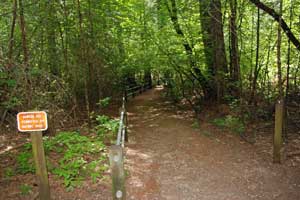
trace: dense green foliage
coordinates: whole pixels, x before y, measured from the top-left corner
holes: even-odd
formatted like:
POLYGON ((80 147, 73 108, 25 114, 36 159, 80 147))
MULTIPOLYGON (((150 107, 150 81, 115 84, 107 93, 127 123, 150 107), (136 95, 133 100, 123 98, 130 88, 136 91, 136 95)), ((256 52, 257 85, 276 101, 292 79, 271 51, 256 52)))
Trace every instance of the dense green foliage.
MULTIPOLYGON (((56 110, 69 108, 73 112, 85 109, 90 117, 90 113, 97 107, 99 100, 105 97, 119 95, 126 85, 133 85, 160 79, 167 87, 172 98, 178 101, 186 99, 196 111, 199 111, 199 102, 204 99, 220 101, 244 98, 244 103, 255 105, 260 102, 272 102, 278 97, 278 76, 277 33, 278 22, 271 16, 255 5, 256 0, 205 0, 201 1, 191 0, 130 0, 126 1, 116 0, 78 0, 46 1, 2 0, 0 4, 0 74, 1 110, 2 121, 9 120, 5 116, 20 110, 47 109, 53 119, 60 113, 56 110)), ((300 58, 298 50, 284 33, 281 38, 281 60, 280 73, 285 92, 291 94, 298 92, 299 88, 300 58)), ((300 3, 295 0, 283 0, 282 17, 295 37, 299 39, 300 31, 299 25, 300 3)), ((280 14, 279 3, 265 0, 261 2, 269 8, 280 14)))

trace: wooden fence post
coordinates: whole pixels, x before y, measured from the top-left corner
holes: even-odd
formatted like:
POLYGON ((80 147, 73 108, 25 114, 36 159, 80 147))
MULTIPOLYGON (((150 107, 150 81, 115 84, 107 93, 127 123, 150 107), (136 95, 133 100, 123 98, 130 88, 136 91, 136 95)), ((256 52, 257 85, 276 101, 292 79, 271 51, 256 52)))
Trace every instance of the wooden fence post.
POLYGON ((42 132, 40 131, 38 132, 32 132, 31 135, 32 146, 34 161, 35 161, 37 180, 38 178, 39 194, 39 199, 42 200, 50 200, 50 191, 47 171, 46 164, 45 154, 43 145, 42 132))
POLYGON ((123 159, 123 151, 122 147, 117 145, 114 145, 110 147, 109 152, 109 157, 111 170, 112 182, 112 186, 113 200, 124 200, 126 199, 125 182, 124 164, 123 159))
POLYGON ((273 162, 276 163, 280 163, 281 161, 281 150, 283 142, 282 141, 283 122, 283 118, 284 102, 281 100, 280 100, 276 103, 275 110, 275 129, 274 133, 273 150, 273 162))

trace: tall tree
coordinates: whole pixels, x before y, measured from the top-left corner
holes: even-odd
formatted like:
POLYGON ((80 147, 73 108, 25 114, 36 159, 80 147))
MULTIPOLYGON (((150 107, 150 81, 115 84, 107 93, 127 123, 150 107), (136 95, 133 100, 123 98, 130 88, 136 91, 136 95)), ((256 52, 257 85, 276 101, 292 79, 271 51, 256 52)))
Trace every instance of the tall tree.
POLYGON ((56 19, 55 12, 56 14, 55 4, 55 0, 50 0, 45 3, 44 7, 48 8, 47 10, 45 23, 46 27, 47 43, 48 47, 47 52, 48 57, 47 62, 47 64, 51 73, 54 75, 59 75, 59 57, 57 53, 56 31, 57 27, 56 19))
MULTIPOLYGON (((287 63, 286 80, 286 90, 285 101, 287 105, 288 102, 288 98, 290 86, 290 68, 291 52, 291 43, 290 39, 288 39, 288 43, 287 58, 287 63)), ((290 29, 292 27, 293 15, 293 0, 290 0, 290 9, 289 18, 290 22, 289 25, 290 29)))
POLYGON ((31 109, 32 103, 32 89, 30 79, 28 75, 29 65, 29 52, 27 43, 27 39, 26 24, 24 13, 24 9, 23 0, 19 0, 19 9, 20 27, 21 31, 22 45, 24 61, 24 82, 26 98, 27 102, 27 106, 31 109))
POLYGON ((89 72, 89 68, 87 68, 87 64, 86 57, 87 57, 86 50, 86 42, 84 37, 83 26, 83 17, 81 9, 81 1, 79 0, 77 0, 77 9, 78 19, 79 33, 80 51, 79 62, 82 67, 83 67, 85 75, 83 78, 84 86, 84 94, 85 104, 87 115, 88 124, 89 130, 91 127, 90 110, 89 91, 88 86, 89 72))
POLYGON ((210 77, 211 77, 214 83, 214 96, 219 100, 222 98, 225 92, 225 87, 226 83, 225 78, 228 71, 226 58, 224 37, 222 19, 221 4, 221 0, 199 0, 200 10, 200 18, 202 34, 203 41, 205 54, 206 58, 206 63, 210 77))
POLYGON ((177 6, 175 0, 170 0, 170 5, 166 0, 166 5, 173 25, 175 32, 176 30, 177 35, 179 35, 182 41, 182 44, 185 50, 186 55, 189 62, 190 68, 190 72, 195 79, 199 82, 203 90, 205 98, 210 99, 214 99, 217 95, 216 88, 211 85, 203 74, 201 70, 197 66, 193 53, 193 45, 189 43, 179 23, 177 6))
POLYGON ((230 12, 231 10, 230 19, 230 44, 231 48, 230 49, 230 72, 232 81, 234 81, 239 90, 241 86, 240 82, 241 80, 240 73, 240 62, 239 58, 238 39, 238 35, 236 22, 237 12, 237 0, 230 0, 230 12))
POLYGON ((256 36, 256 50, 255 65, 252 78, 251 94, 250 99, 250 105, 252 102, 255 106, 256 105, 255 92, 256 94, 257 81, 261 67, 259 64, 259 59, 260 41, 260 11, 257 7, 257 19, 256 36))
POLYGON ((21 32, 22 42, 23 52, 25 67, 27 70, 29 63, 29 56, 27 43, 27 39, 26 24, 24 15, 24 11, 23 0, 19 0, 19 10, 20 24, 21 32))
POLYGON ((17 0, 13 0, 13 4, 12 13, 13 14, 11 27, 9 41, 8 49, 9 47, 8 55, 9 63, 9 67, 11 67, 12 63, 13 50, 14 42, 14 37, 15 29, 17 14, 17 0))
POLYGON ((282 100, 283 100, 283 86, 282 77, 281 60, 281 43, 282 39, 281 32, 281 24, 283 23, 282 18, 282 0, 279 0, 279 16, 277 38, 277 63, 278 85, 279 99, 282 100))

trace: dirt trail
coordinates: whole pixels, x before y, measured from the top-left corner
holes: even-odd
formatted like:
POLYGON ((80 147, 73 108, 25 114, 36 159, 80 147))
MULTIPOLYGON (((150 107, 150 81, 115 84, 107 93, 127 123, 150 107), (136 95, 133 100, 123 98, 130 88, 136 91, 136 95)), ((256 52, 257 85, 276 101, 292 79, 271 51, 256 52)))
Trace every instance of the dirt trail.
POLYGON ((160 96, 161 88, 155 88, 130 101, 128 106, 130 130, 130 138, 126 150, 126 167, 128 171, 128 176, 126 185, 127 191, 127 199, 144 200, 247 200, 255 199, 268 200, 295 200, 300 199, 300 168, 284 165, 273 165, 270 156, 257 150, 256 146, 244 143, 238 137, 228 134, 223 134, 205 123, 200 125, 198 129, 192 127, 193 119, 185 113, 177 110, 171 103, 166 101, 160 96))

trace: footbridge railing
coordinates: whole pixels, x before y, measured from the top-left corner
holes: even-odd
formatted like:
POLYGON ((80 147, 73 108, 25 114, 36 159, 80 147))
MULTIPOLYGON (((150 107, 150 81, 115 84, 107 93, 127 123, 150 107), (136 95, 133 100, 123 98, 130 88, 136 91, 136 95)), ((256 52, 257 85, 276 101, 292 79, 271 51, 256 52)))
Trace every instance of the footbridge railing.
POLYGON ((111 172, 112 184, 112 188, 113 200, 126 200, 125 180, 124 159, 124 150, 125 144, 128 140, 128 134, 127 130, 128 122, 127 114, 126 105, 128 98, 133 97, 153 87, 149 84, 144 85, 140 85, 125 89, 122 100, 122 105, 120 109, 120 119, 118 131, 117 135, 117 139, 114 145, 111 146, 109 150, 109 157, 111 172))

